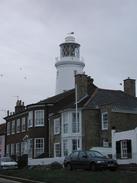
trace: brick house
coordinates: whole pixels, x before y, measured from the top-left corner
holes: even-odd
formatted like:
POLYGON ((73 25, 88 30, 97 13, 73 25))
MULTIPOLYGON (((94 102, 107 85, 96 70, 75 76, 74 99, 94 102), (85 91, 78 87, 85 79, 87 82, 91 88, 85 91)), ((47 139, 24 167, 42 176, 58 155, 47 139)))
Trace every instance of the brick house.
POLYGON ((70 90, 70 91, 51 97, 36 103, 25 106, 24 107, 24 103, 20 100, 17 101, 15 108, 15 112, 11 113, 7 112, 7 116, 4 118, 6 121, 6 155, 8 156, 12 156, 17 159, 24 154, 28 154, 29 159, 30 158, 47 157, 49 156, 49 149, 48 151, 49 145, 49 114, 56 111, 59 105, 62 109, 63 106, 72 100, 74 100, 74 90, 70 90))
POLYGON ((84 74, 79 74, 75 76, 76 88, 63 93, 59 94, 36 103, 25 106, 21 101, 17 101, 15 108, 15 113, 9 114, 5 117, 7 133, 6 134, 6 154, 19 156, 26 153, 30 158, 47 157, 57 157, 64 156, 76 149, 88 149, 95 146, 102 146, 107 147, 111 146, 111 129, 115 129, 119 131, 134 129, 137 125, 137 100, 135 96, 135 80, 129 78, 124 81, 124 91, 116 90, 100 89, 93 83, 93 79, 84 74))
POLYGON ((85 75, 78 74, 75 79, 77 88, 77 120, 76 117, 76 101, 71 102, 63 108, 58 110, 57 112, 50 115, 49 124, 49 133, 50 131, 49 140, 49 155, 52 157, 57 157, 64 156, 68 154, 74 150, 81 149, 89 149, 94 146, 111 147, 111 130, 115 129, 119 131, 134 129, 137 125, 137 100, 135 96, 135 80, 129 78, 124 81, 124 92, 119 90, 115 90, 101 89, 93 84, 93 79, 85 75))
POLYGON ((5 154, 5 135, 6 129, 6 125, 7 124, 3 123, 1 124, 0 125, 0 157, 3 157, 5 154))

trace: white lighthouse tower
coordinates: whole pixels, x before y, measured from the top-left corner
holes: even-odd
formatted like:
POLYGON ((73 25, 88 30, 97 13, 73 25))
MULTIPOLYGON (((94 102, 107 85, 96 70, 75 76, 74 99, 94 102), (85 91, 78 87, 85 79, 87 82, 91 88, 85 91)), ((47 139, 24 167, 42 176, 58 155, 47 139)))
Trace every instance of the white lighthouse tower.
POLYGON ((81 60, 80 59, 80 44, 75 42, 75 38, 73 34, 75 33, 71 33, 65 38, 65 42, 64 42, 59 45, 60 47, 60 59, 56 59, 56 61, 55 66, 57 70, 56 79, 56 94, 58 94, 71 89, 74 88, 74 82, 75 84, 74 78, 75 80, 75 74, 81 74, 83 73, 83 69, 85 65, 83 61, 81 60))

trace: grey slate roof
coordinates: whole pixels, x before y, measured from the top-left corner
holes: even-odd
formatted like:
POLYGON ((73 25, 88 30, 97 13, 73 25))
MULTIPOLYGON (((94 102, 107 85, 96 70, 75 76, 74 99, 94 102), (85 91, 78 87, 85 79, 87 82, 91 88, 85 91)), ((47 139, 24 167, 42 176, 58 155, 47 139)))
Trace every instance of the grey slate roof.
POLYGON ((137 110, 137 98, 129 95, 122 91, 118 90, 113 90, 103 89, 97 88, 96 91, 92 97, 91 95, 91 97, 86 106, 86 107, 97 108, 100 106, 107 105, 111 105, 116 108, 120 108, 133 110, 137 110))
POLYGON ((69 90, 60 94, 50 97, 46 99, 40 101, 36 103, 28 105, 28 106, 32 105, 47 104, 54 104, 64 99, 65 98, 70 96, 71 95, 75 95, 75 91, 76 90, 72 89, 70 90, 69 90))

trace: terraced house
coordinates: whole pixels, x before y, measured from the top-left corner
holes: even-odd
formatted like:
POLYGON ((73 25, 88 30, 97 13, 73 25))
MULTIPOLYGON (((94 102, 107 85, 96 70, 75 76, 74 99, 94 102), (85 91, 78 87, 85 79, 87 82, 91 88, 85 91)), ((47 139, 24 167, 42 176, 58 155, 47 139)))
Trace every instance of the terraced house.
POLYGON ((6 154, 20 156, 27 153, 30 158, 55 157, 65 156, 66 155, 74 150, 81 149, 89 149, 94 146, 111 147, 111 130, 115 128, 118 131, 133 129, 137 126, 137 100, 135 96, 135 80, 130 79, 124 80, 124 85, 125 91, 101 89, 94 85, 92 78, 84 74, 79 74, 75 76, 76 85, 77 89, 73 89, 38 102, 25 107, 21 101, 17 101, 15 108, 15 113, 10 114, 5 118, 7 127, 6 140, 6 154))

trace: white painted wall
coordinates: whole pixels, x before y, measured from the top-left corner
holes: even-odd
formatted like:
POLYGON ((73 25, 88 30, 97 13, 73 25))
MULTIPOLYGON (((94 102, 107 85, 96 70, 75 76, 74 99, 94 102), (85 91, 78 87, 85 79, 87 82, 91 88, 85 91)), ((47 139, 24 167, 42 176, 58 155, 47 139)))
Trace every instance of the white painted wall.
POLYGON ((48 165, 54 162, 60 162, 58 163, 63 164, 64 160, 64 157, 56 158, 58 157, 54 158, 48 158, 34 159, 28 158, 28 164, 29 166, 42 165, 48 165))
POLYGON ((59 61, 55 64, 57 70, 56 79, 56 94, 58 94, 71 89, 75 87, 75 70, 77 74, 81 74, 83 73, 83 69, 85 65, 82 61, 78 60, 77 61, 73 60, 75 58, 73 57, 68 57, 67 60, 59 61))
POLYGON ((130 159, 117 159, 118 164, 126 164, 133 163, 137 163, 137 128, 133 129, 135 130, 124 131, 122 132, 114 132, 116 131, 112 130, 112 154, 114 159, 116 159, 116 141, 118 141, 122 140, 127 139, 131 140, 132 146, 132 158, 130 159))

